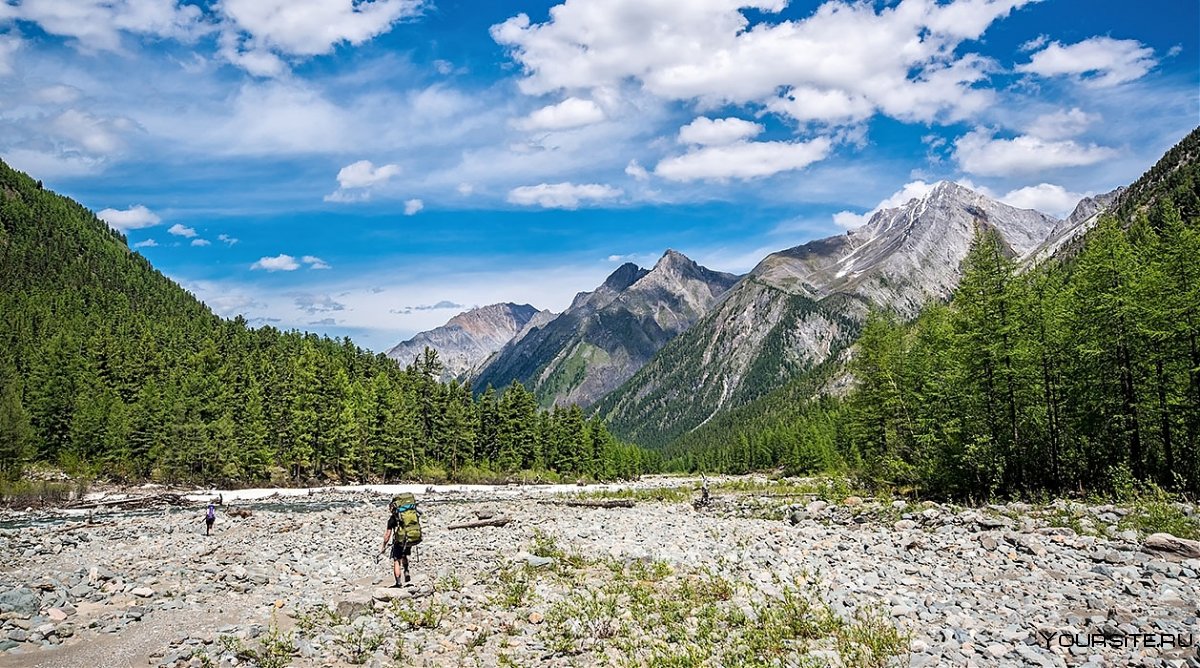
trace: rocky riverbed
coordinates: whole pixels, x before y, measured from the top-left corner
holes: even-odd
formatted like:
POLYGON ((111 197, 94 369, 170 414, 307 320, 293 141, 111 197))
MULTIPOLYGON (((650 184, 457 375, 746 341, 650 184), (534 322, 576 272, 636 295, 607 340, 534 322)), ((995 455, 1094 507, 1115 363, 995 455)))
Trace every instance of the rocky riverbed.
MULTIPOLYGON (((290 499, 241 501, 222 506, 213 535, 205 537, 201 507, 133 515, 97 513, 90 521, 46 517, 31 526, 0 530, 0 666, 302 666, 879 665, 1200 666, 1200 543, 1150 537, 1131 524, 1131 509, 1060 501, 1040 508, 1021 504, 972 508, 838 494, 810 481, 713 480, 711 505, 695 509, 696 481, 656 478, 625 492, 632 508, 565 506, 566 496, 534 488, 420 494, 426 540, 419 546, 409 587, 391 588, 390 564, 376 559, 386 521, 386 495, 346 491, 290 499), (510 518, 503 526, 449 529, 482 516, 510 518)), ((1196 521, 1196 508, 1177 504, 1172 510, 1184 523, 1196 521)))

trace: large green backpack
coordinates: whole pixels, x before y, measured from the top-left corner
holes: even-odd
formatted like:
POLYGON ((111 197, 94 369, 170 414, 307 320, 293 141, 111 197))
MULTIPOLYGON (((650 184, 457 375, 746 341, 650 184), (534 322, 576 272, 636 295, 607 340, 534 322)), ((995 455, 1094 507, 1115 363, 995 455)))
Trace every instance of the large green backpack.
POLYGON ((411 546, 420 543, 422 539, 422 534, 420 522, 420 513, 417 507, 415 496, 409 493, 395 495, 391 502, 392 513, 396 520, 396 528, 394 536, 394 542, 411 546))

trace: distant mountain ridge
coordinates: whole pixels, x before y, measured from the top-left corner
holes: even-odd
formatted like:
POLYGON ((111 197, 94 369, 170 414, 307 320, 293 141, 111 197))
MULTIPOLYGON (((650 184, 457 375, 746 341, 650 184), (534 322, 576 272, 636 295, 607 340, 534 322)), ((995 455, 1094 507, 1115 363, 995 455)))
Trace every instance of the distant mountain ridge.
POLYGON ((586 407, 624 382, 670 340, 690 326, 740 278, 732 274, 708 270, 675 250, 668 250, 649 271, 629 262, 617 268, 595 291, 578 293, 568 310, 507 345, 486 364, 474 380, 475 387, 501 386, 517 379, 532 391, 544 407, 557 403, 577 403, 586 407))
MULTIPOLYGON (((1054 232, 1067 238, 1096 214, 1061 221, 1036 211, 1011 207, 957 184, 943 180, 923 196, 873 215, 867 224, 844 235, 817 240, 767 256, 686 333, 669 343, 632 378, 597 404, 596 411, 611 424, 614 432, 645 445, 661 445, 711 419, 719 412, 746 403, 845 350, 852 343, 868 310, 873 306, 891 309, 905 317, 915 316, 928 301, 947 299, 959 282, 961 264, 979 228, 993 228, 999 233, 1012 257, 1023 258, 1035 253, 1054 232)), ((1112 202, 1102 197, 1093 202, 1098 210, 1112 202)))
POLYGON ((462 380, 469 379, 488 358, 524 331, 528 324, 538 319, 543 322, 554 314, 542 311, 528 304, 500 303, 472 309, 454 316, 444 325, 419 334, 395 346, 386 355, 404 365, 411 363, 428 347, 436 351, 444 367, 443 380, 455 379, 462 380))

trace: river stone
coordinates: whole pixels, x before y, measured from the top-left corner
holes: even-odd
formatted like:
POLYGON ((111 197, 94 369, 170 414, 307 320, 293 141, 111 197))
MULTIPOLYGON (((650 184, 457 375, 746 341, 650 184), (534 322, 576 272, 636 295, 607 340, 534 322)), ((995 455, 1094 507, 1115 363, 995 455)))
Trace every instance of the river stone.
POLYGON ((65 621, 68 616, 61 608, 52 608, 47 611, 46 615, 51 621, 58 622, 65 621))
POLYGON ((363 596, 354 596, 338 602, 336 608, 339 615, 352 619, 360 615, 368 613, 371 607, 371 598, 363 596))
POLYGON ((39 607, 39 600, 32 590, 24 587, 0 593, 0 611, 17 613, 25 617, 29 617, 35 614, 39 607))
POLYGON ((1155 533, 1145 539, 1143 546, 1143 551, 1158 553, 1185 559, 1200 559, 1200 541, 1196 541, 1179 538, 1169 533, 1155 533))
POLYGON ((407 599, 412 598, 412 592, 405 588, 381 587, 375 589, 372 595, 374 599, 383 601, 392 600, 407 599))
POLYGON ((143 598, 149 598, 155 596, 155 591, 151 587, 139 587, 135 588, 130 592, 134 595, 143 598))

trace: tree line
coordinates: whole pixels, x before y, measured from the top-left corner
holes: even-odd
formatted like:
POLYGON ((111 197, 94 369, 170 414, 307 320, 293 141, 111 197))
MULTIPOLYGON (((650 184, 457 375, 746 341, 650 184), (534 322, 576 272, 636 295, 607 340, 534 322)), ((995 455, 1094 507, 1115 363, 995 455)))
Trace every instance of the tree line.
POLYGON ((406 367, 357 347, 351 342, 270 327, 253 328, 242 318, 222 319, 128 248, 123 237, 78 203, 43 190, 40 184, 0 162, 0 422, 0 476, 15 478, 29 465, 44 462, 75 472, 129 480, 200 481, 233 483, 429 479, 486 479, 528 470, 544 477, 628 478, 656 465, 652 454, 616 440, 598 420, 586 418, 577 406, 539 410, 530 393, 516 383, 498 392, 490 388, 474 399, 469 386, 437 382, 442 366, 431 350, 406 367))

